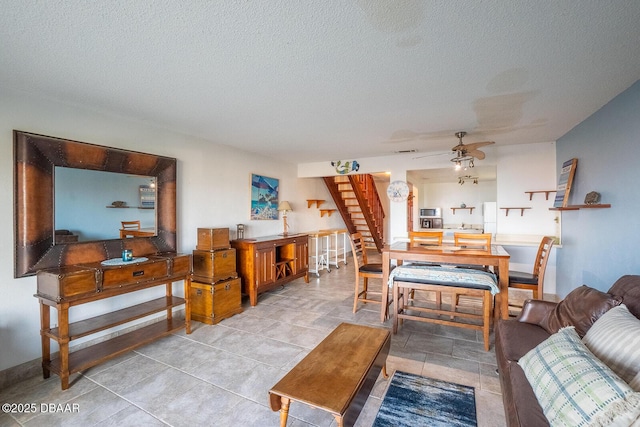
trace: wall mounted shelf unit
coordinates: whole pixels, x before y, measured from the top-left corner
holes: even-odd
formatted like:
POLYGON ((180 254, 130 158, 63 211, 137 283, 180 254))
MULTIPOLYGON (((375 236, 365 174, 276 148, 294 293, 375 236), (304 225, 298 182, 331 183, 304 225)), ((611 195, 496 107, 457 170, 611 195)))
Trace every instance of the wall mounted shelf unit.
POLYGON ((571 210, 590 209, 606 208, 610 208, 612 206, 609 204, 585 204, 581 205, 569 205, 565 207, 551 208, 549 208, 549 210, 556 211, 567 211, 571 210))
POLYGON ((503 207, 499 208, 502 209, 506 211, 504 216, 508 216, 510 210, 520 210, 521 212, 521 216, 523 216, 524 212, 524 210, 531 209, 531 207, 503 207))
POLYGON ((456 210, 469 210, 469 213, 472 214, 475 207, 463 207, 465 208, 459 207, 451 207, 452 211, 455 216, 456 210))
POLYGON ((533 196, 533 194, 538 193, 545 193, 545 199, 548 200, 549 200, 549 194, 553 192, 557 192, 557 190, 539 190, 537 191, 525 191, 525 194, 529 194, 529 200, 532 200, 533 196))

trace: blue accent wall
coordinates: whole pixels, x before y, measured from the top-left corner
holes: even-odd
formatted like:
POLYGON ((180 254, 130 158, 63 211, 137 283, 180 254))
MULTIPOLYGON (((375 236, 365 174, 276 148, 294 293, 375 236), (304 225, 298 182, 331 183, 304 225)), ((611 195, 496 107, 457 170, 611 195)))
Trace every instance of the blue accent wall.
POLYGON ((557 251, 557 294, 562 297, 583 284, 605 291, 621 276, 627 274, 640 274, 640 80, 582 122, 557 141, 557 170, 567 159, 578 158, 578 163, 568 204, 583 204, 585 195, 592 190, 601 193, 601 203, 611 203, 611 209, 586 209, 562 212, 562 248, 557 251))

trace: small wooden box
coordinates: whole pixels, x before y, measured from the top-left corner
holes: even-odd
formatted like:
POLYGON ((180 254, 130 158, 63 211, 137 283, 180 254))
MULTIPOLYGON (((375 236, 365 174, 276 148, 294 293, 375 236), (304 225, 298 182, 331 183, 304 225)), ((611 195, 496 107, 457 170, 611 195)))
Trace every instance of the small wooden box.
POLYGON ((214 283, 223 280, 237 277, 236 266, 236 250, 233 248, 214 251, 193 250, 193 273, 194 279, 207 283, 214 283))
POLYGON ((197 228, 197 242, 196 249, 201 250, 207 250, 226 249, 230 248, 229 233, 229 228, 197 228))
POLYGON ((99 271, 93 268, 73 266, 68 266, 57 268, 37 271, 37 296, 52 300, 59 302, 64 300, 68 301, 80 298, 91 294, 95 294, 100 291, 99 271))
POLYGON ((212 284, 203 283, 192 281, 190 289, 191 307, 191 319, 197 321, 212 325, 217 323, 226 318, 242 312, 241 299, 241 283, 239 278, 236 278, 212 284))

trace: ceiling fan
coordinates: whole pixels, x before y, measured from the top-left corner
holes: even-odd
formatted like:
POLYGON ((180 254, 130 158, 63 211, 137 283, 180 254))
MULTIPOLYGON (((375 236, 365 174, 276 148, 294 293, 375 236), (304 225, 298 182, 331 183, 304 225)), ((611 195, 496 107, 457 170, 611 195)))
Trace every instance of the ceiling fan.
POLYGON ((473 157, 481 160, 485 158, 485 153, 477 148, 493 144, 495 143, 492 141, 486 141, 467 144, 465 145, 462 140, 467 133, 463 131, 459 132, 455 133, 455 135, 459 140, 459 144, 453 147, 451 150, 457 154, 456 158, 462 159, 468 157, 473 157))

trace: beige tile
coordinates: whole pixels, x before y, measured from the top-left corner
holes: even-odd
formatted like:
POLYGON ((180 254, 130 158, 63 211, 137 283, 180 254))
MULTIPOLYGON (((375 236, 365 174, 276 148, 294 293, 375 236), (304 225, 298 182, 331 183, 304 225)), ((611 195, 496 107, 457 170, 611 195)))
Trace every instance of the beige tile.
POLYGON ((132 405, 130 405, 106 419, 95 424, 95 427, 119 427, 123 426, 134 427, 161 427, 166 425, 166 424, 144 411, 132 405))
POLYGON ((501 395, 481 390, 476 389, 475 393, 476 397, 476 407, 478 427, 502 427, 507 425, 506 422, 504 409, 501 395))
POLYGON ((54 425, 75 426, 82 427, 95 424, 108 418, 125 408, 130 404, 113 393, 103 388, 98 387, 86 393, 80 395, 68 401, 63 405, 51 407, 45 412, 23 424, 25 426, 32 426, 39 427, 45 425, 49 426, 54 425))

